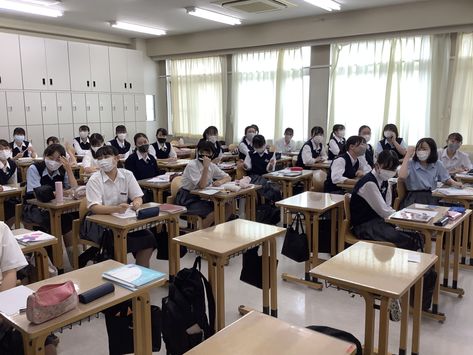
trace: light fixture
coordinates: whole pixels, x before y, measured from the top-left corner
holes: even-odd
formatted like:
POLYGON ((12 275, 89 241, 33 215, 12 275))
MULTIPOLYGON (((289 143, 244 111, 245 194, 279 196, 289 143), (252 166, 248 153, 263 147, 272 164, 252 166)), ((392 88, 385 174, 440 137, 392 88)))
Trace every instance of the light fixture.
POLYGON ((210 20, 231 25, 237 25, 241 24, 241 20, 240 19, 229 16, 211 11, 206 10, 194 7, 189 7, 185 9, 189 15, 191 15, 210 20))
POLYGON ((167 34, 166 33, 166 31, 159 29, 151 27, 144 26, 117 21, 113 22, 111 22, 111 26, 115 28, 126 30, 143 33, 155 35, 159 36, 167 34))
POLYGON ((341 8, 340 4, 332 0, 305 0, 306 2, 323 9, 328 11, 332 11, 334 10, 339 11, 341 8))
POLYGON ((0 0, 0 9, 10 10, 15 11, 32 14, 45 16, 52 17, 59 17, 63 15, 63 11, 49 8, 50 7, 42 6, 30 5, 30 4, 13 1, 7 0, 0 0))

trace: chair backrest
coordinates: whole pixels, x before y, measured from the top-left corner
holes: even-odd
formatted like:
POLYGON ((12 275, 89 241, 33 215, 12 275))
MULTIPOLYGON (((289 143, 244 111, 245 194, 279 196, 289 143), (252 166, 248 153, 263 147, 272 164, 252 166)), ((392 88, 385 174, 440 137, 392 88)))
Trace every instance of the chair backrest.
POLYGON ((407 189, 405 183, 406 182, 402 179, 398 178, 397 185, 397 196, 394 202, 393 207, 395 210, 399 210, 401 203, 405 198, 407 193, 407 189))
POLYGON ((82 220, 85 216, 88 211, 87 204, 87 199, 85 198, 83 198, 80 203, 79 208, 79 219, 82 220))
POLYGON ((179 141, 177 140, 173 140, 169 143, 173 146, 175 146, 179 145, 179 141))
POLYGON ((182 176, 178 176, 173 179, 171 183, 171 196, 173 200, 176 196, 178 191, 182 185, 182 176))
POLYGON ((351 194, 347 193, 344 196, 344 206, 345 220, 347 220, 350 225, 351 223, 351 219, 350 206, 351 194))
POLYGON ((196 157, 196 149, 191 149, 189 159, 195 159, 196 157))
POLYGON ((228 148, 230 152, 232 152, 239 147, 238 146, 238 145, 233 143, 229 145, 228 148))
POLYGON ((327 177, 327 173, 325 171, 321 170, 316 170, 313 172, 312 185, 312 190, 318 192, 324 192, 324 184, 327 177))

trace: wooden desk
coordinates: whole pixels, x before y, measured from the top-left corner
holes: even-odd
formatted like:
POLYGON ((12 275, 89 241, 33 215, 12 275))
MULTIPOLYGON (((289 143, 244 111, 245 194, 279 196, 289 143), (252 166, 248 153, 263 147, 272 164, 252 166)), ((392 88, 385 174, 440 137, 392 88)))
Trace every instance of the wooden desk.
MULTIPOLYGON (((309 245, 312 245, 311 257, 305 264, 305 278, 301 279, 290 275, 286 273, 282 273, 283 280, 300 283, 313 288, 320 289, 323 287, 321 283, 312 282, 309 273, 310 269, 318 265, 321 261, 318 259, 319 219, 320 215, 330 210, 331 212, 331 254, 336 255, 336 243, 337 239, 336 232, 337 227, 336 222, 338 213, 338 230, 340 231, 343 218, 343 212, 344 196, 335 194, 323 193, 309 191, 280 201, 275 205, 293 213, 303 213, 305 221, 305 228, 308 239, 309 245)), ((344 240, 340 235, 338 240, 344 240)))
POLYGON ((310 273, 314 276, 328 281, 339 286, 355 291, 364 297, 366 306, 365 315, 365 330, 364 353, 369 355, 374 354, 375 304, 375 298, 381 298, 379 328, 379 348, 377 355, 388 355, 389 316, 389 299, 400 299, 402 311, 399 354, 407 354, 407 341, 409 306, 409 289, 415 284, 415 297, 413 317, 412 348, 412 354, 419 354, 423 276, 438 259, 435 255, 414 252, 402 249, 374 244, 360 241, 346 249, 329 260, 311 270, 310 273), (411 254, 420 257, 420 263, 409 262, 411 254))
POLYGON ((58 239, 58 243, 53 247, 53 263, 59 270, 63 269, 63 245, 62 238, 63 240, 61 221, 61 215, 64 214, 79 211, 81 200, 66 199, 66 197, 62 203, 58 203, 54 200, 47 202, 41 202, 36 199, 26 200, 29 204, 38 206, 40 208, 48 210, 50 217, 50 233, 58 239))
MULTIPOLYGON (((49 278, 48 257, 45 247, 49 246, 53 246, 57 244, 58 240, 57 238, 51 240, 31 243, 25 245, 18 243, 23 253, 26 254, 33 253, 35 258, 35 262, 38 274, 38 280, 43 280, 49 278)), ((11 230, 14 236, 31 232, 31 231, 23 228, 19 229, 11 230)))
POLYGON ((473 175, 463 174, 455 174, 455 178, 460 181, 464 183, 473 183, 473 175))
POLYGON ((225 205, 231 201, 237 198, 245 197, 247 201, 245 204, 246 211, 245 212, 246 219, 254 221, 256 220, 256 204, 257 190, 261 188, 261 185, 251 185, 253 186, 235 192, 227 191, 220 191, 213 195, 208 195, 202 192, 202 190, 195 190, 190 193, 197 195, 202 199, 204 199, 212 201, 214 205, 214 216, 215 224, 223 223, 227 221, 225 219, 226 215, 225 210, 225 205))
MULTIPOLYGON (((437 226, 433 224, 444 215, 448 211, 449 207, 443 207, 437 206, 436 211, 438 212, 437 216, 427 223, 417 222, 392 218, 388 217, 385 221, 405 229, 417 230, 425 236, 425 246, 424 248, 426 253, 431 253, 432 249, 432 241, 435 240, 435 253, 438 259, 435 265, 435 269, 437 273, 437 278, 435 290, 433 296, 432 312, 430 315, 435 319, 442 321, 446 319, 445 314, 438 312, 439 294, 440 289, 462 296, 465 291, 457 286, 458 280, 459 257, 460 253, 461 229, 462 225, 467 224, 471 214, 471 210, 468 210, 462 217, 443 226, 437 226), (447 234, 446 245, 446 250, 451 251, 451 235, 455 231, 455 237, 453 273, 453 283, 452 287, 448 287, 448 281, 449 275, 448 271, 449 265, 449 252, 445 252, 444 279, 443 286, 440 287, 441 264, 443 240, 444 234, 447 234)), ((413 204, 407 208, 414 208, 413 204)))
POLYGON ((293 157, 286 156, 282 156, 281 158, 276 160, 276 167, 284 167, 284 168, 292 166, 293 159, 291 158, 293 157))
POLYGON ((299 151, 295 151, 291 152, 283 152, 281 153, 283 157, 291 157, 291 158, 295 156, 298 156, 299 155, 299 151))
POLYGON ((263 177, 269 180, 277 182, 282 185, 282 190, 283 198, 287 198, 293 195, 293 185, 299 182, 303 182, 305 191, 309 191, 311 187, 312 178, 313 174, 311 170, 303 170, 301 175, 295 176, 285 176, 283 171, 277 171, 270 173, 264 174, 263 177))
POLYGON ((311 165, 307 165, 307 167, 313 170, 317 170, 318 169, 323 170, 327 173, 331 165, 332 161, 328 160, 327 160, 323 162, 319 162, 311 165))
POLYGON ((221 158, 221 161, 225 162, 226 161, 235 161, 235 162, 239 159, 239 155, 237 154, 233 154, 229 152, 224 152, 221 158))
MULTIPOLYGON (((47 322, 37 325, 30 323, 27 319, 25 314, 18 314, 11 316, 0 315, 12 326, 22 333, 25 355, 44 355, 44 341, 50 333, 60 328, 81 320, 117 304, 131 299, 133 304, 133 323, 135 354, 152 355, 150 303, 149 289, 163 285, 166 281, 161 279, 135 291, 131 291, 115 284, 115 291, 88 304, 79 303, 77 308, 47 322)), ((36 291, 42 285, 61 283, 70 280, 79 288, 78 294, 107 282, 102 277, 102 273, 123 265, 113 260, 109 260, 90 266, 26 286, 36 291)))
MULTIPOLYGON (((5 191, 1 191, 0 194, 0 220, 5 221, 5 216, 4 203, 6 199, 13 198, 17 197, 20 198, 22 193, 22 188, 18 187, 14 187, 14 189, 13 190, 5 191)), ((14 186, 10 186, 8 187, 12 187, 14 186)))
POLYGON ((175 161, 164 161, 158 160, 158 163, 159 167, 165 170, 170 171, 183 171, 187 165, 190 161, 191 160, 185 159, 178 159, 175 161))
MULTIPOLYGON (((169 268, 169 273, 170 277, 174 276, 176 272, 174 268, 175 263, 172 259, 172 248, 174 244, 174 238, 179 235, 179 216, 187 211, 183 207, 181 211, 171 213, 167 212, 160 212, 159 216, 153 217, 146 219, 139 220, 135 217, 131 218, 121 218, 110 215, 92 215, 85 217, 89 220, 113 231, 114 239, 114 259, 123 263, 127 263, 127 237, 128 233, 139 230, 153 227, 154 226, 165 223, 167 224, 169 243, 168 242, 169 268)), ((160 205, 156 203, 148 203, 143 204, 143 208, 156 206, 160 205)))
MULTIPOLYGON (((258 245, 262 245, 263 251, 263 312, 268 314, 271 306, 271 315, 277 317, 277 261, 276 242, 275 238, 285 233, 285 229, 278 227, 241 219, 238 219, 174 238, 177 245, 183 245, 204 255, 208 263, 208 276, 216 300, 217 330, 225 328, 224 267, 228 259, 258 245)), ((179 270, 179 257, 177 257, 179 248, 176 246, 173 251, 176 264, 176 270, 179 270)))
POLYGON ((340 188, 346 192, 349 193, 351 193, 355 186, 355 184, 341 183, 335 185, 340 188))
POLYGON ((169 182, 150 182, 148 181, 149 179, 138 180, 139 186, 146 189, 150 189, 153 193, 153 198, 154 202, 161 203, 165 203, 163 196, 163 192, 170 189, 171 183, 169 182))
POLYGON ((356 350, 355 345, 305 328, 301 328, 267 315, 253 311, 224 329, 186 353, 186 355, 220 355, 224 354, 241 355, 285 355, 289 354, 296 355, 310 355, 319 354, 342 355, 355 354, 356 350))

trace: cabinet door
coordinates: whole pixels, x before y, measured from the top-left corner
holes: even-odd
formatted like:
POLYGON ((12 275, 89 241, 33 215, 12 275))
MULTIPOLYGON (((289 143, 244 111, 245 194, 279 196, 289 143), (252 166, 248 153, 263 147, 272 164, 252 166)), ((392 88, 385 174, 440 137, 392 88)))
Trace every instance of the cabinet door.
MULTIPOLYGON (((4 126, 2 127, 8 126, 7 106, 5 92, 0 92, 0 126, 4 126)), ((0 137, 7 137, 10 135, 5 136, 5 135, 1 136, 0 137)))
POLYGON ((111 92, 128 92, 129 88, 127 73, 127 50, 121 48, 109 47, 110 77, 111 75, 111 92))
POLYGON ((125 126, 127 130, 128 137, 131 137, 128 139, 130 142, 130 138, 132 141, 132 137, 137 133, 136 126, 135 122, 125 122, 125 126))
POLYGON ((58 113, 57 108, 56 93, 50 92, 45 93, 44 91, 41 95, 41 100, 42 112, 43 124, 48 125, 58 125, 58 113))
POLYGON ((104 46, 96 45, 90 45, 90 60, 91 80, 92 90, 100 92, 110 92, 110 74, 109 55, 109 51, 108 47, 104 46))
POLYGON ((59 127, 59 133, 58 138, 65 143, 68 143, 72 145, 74 137, 74 129, 73 124, 69 123, 70 124, 60 124, 59 127))
POLYGON ((25 120, 25 109, 23 92, 6 92, 7 111, 8 121, 9 126, 24 126, 26 121, 25 120))
POLYGON ((141 94, 143 95, 134 95, 135 105, 134 103, 135 113, 135 119, 137 122, 140 121, 145 121, 147 120, 146 113, 146 100, 145 95, 141 94))
MULTIPOLYGON (((143 133, 148 135, 148 138, 149 137, 154 137, 155 132, 152 133, 152 135, 149 135, 147 134, 147 122, 140 121, 137 121, 136 124, 136 133, 143 133)), ((150 140, 152 141, 156 140, 154 138, 150 140)))
POLYGON ((0 47, 2 51, 0 58, 0 89, 22 89, 21 61, 20 57, 19 36, 14 34, 0 33, 0 47))
MULTIPOLYGON (((101 131, 101 127, 99 122, 96 122, 92 123, 88 123, 89 129, 90 127, 90 132, 91 134, 96 133, 98 133, 102 135, 103 137, 103 133, 101 131)), ((106 143, 107 139, 107 138, 104 138, 106 143)))
POLYGON ((69 93, 57 93, 57 103, 58 121, 60 125, 66 123, 71 123, 73 122, 71 94, 69 93))
POLYGON ((38 92, 24 92, 25 101, 25 105, 26 119, 27 125, 43 125, 42 116, 42 109, 40 93, 38 92))
POLYGON ((141 51, 131 50, 127 50, 127 67, 128 79, 129 91, 135 93, 144 93, 144 81, 143 58, 143 54, 141 51))
MULTIPOLYGON (((55 125, 46 124, 44 125, 43 126, 43 134, 45 142, 46 142, 47 138, 54 136, 58 138, 60 142, 60 144, 64 144, 59 134, 59 127, 56 123, 55 125)), ((41 156, 40 152, 37 153, 41 156)))
POLYGON ((87 44, 75 42, 68 42, 69 50, 70 75, 71 81, 71 89, 74 91, 91 91, 91 68, 89 58, 89 45, 87 44))
POLYGON ((74 124, 86 124, 87 120, 86 111, 86 107, 85 94, 81 94, 73 93, 72 96, 72 115, 74 124))
POLYGON ((105 141, 106 142, 111 140, 115 137, 114 132, 114 128, 113 123, 109 122, 102 122, 101 125, 101 132, 104 137, 105 141))
POLYGON ((129 94, 124 94, 126 95, 123 95, 124 114, 125 122, 134 122, 135 120, 135 116, 134 99, 133 95, 129 94))
POLYGON ((99 94, 99 105, 100 121, 103 122, 112 122, 112 112, 111 95, 109 94, 101 93, 103 94, 99 94))
POLYGON ((45 148, 45 137, 43 131, 43 125, 32 125, 28 124, 26 127, 27 134, 27 138, 32 144, 34 148, 39 156, 42 156, 45 148))
POLYGON ((0 126, 0 137, 4 137, 2 138, 10 142, 11 140, 10 138, 14 128, 11 131, 8 126, 0 126))
POLYGON ((99 105, 99 103, 98 94, 92 93, 87 93, 86 96, 86 104, 87 122, 89 123, 100 122, 99 105))
POLYGON ((70 90, 70 83, 69 62, 67 41, 49 39, 45 39, 46 59, 46 64, 48 76, 48 86, 50 90, 70 90))
POLYGON ((45 47, 44 39, 42 38, 26 36, 20 36, 20 41, 21 63, 23 75, 23 85, 24 89, 41 90, 47 89, 47 77, 45 47))
POLYGON ((123 95, 119 94, 112 94, 112 118, 114 123, 124 122, 125 119, 124 112, 123 95))

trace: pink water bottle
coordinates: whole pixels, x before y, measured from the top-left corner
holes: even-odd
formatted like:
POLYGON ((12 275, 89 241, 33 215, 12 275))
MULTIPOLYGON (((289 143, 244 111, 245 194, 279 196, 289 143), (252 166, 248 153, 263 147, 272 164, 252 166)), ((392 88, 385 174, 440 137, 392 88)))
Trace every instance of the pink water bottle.
POLYGON ((57 203, 61 203, 64 201, 63 197, 63 184, 61 181, 57 181, 56 183, 55 181, 55 199, 57 203))

